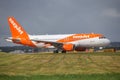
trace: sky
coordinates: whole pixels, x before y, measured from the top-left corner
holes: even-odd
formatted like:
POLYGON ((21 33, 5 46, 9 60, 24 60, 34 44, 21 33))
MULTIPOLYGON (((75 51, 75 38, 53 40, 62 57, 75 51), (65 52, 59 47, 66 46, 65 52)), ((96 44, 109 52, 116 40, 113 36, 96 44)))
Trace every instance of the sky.
POLYGON ((10 16, 14 16, 17 20, 29 34, 37 35, 38 34, 64 34, 83 33, 90 33, 94 32, 95 33, 99 33, 103 34, 113 42, 114 41, 120 42, 120 0, 0 0, 0 46, 11 46, 16 45, 5 41, 4 38, 11 36, 11 32, 10 34, 7 18, 10 16))

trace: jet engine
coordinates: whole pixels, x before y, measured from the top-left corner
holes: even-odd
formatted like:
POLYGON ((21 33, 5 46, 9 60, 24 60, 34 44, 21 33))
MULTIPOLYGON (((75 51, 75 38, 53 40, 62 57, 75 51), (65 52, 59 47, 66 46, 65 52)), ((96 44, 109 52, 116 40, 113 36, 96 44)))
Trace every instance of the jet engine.
POLYGON ((66 51, 72 51, 74 49, 74 45, 72 44, 63 44, 63 49, 66 51))

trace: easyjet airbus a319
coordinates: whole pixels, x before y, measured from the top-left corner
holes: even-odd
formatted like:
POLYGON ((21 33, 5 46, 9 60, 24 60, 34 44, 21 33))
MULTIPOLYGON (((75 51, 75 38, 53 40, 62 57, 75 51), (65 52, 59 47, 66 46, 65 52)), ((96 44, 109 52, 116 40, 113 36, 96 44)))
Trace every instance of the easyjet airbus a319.
POLYGON ((80 34, 66 34, 50 35, 29 35, 23 28, 15 19, 14 17, 10 17, 9 16, 8 21, 9 24, 12 37, 8 37, 6 40, 14 43, 21 44, 27 46, 35 47, 44 48, 55 48, 54 54, 55 53, 62 52, 62 53, 66 53, 66 51, 79 50, 81 50, 81 48, 90 47, 96 47, 107 46, 110 42, 110 40, 105 37, 103 36, 105 35, 92 33, 82 34, 84 33, 80 34))

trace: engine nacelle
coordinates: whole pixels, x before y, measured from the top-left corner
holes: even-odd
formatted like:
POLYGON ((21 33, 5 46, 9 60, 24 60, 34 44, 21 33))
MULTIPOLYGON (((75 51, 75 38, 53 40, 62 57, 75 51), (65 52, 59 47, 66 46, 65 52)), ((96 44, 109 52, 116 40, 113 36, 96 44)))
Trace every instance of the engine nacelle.
POLYGON ((64 44, 63 47, 64 50, 67 51, 72 51, 74 47, 74 45, 72 44, 64 44))

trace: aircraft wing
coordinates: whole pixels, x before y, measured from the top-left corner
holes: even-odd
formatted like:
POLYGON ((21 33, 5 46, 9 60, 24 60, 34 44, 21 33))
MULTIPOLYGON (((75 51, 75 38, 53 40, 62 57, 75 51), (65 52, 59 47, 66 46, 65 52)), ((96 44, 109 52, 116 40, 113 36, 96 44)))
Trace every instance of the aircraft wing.
POLYGON ((41 40, 31 39, 31 41, 36 41, 34 42, 41 43, 50 44, 54 46, 55 47, 59 48, 63 46, 63 43, 50 41, 45 41, 41 40))

